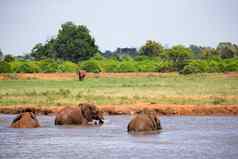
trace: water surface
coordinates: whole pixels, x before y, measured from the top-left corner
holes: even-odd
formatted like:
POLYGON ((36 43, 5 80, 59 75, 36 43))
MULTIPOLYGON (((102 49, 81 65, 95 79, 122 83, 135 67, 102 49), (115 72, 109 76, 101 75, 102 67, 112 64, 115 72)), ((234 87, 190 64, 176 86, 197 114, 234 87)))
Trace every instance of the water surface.
POLYGON ((25 159, 38 158, 36 159, 51 158, 55 159, 62 158, 76 159, 81 158, 97 159, 102 158, 118 158, 122 159, 133 158, 164 158, 162 159, 171 158, 181 159, 188 158, 199 159, 206 158, 210 159, 218 158, 237 159, 238 153, 238 117, 161 117, 161 121, 163 129, 160 134, 140 135, 129 135, 126 130, 127 125, 131 118, 130 116, 107 116, 104 126, 98 127, 90 127, 90 128, 70 126, 54 126, 54 116, 42 116, 38 117, 42 128, 34 129, 16 129, 8 127, 15 115, 0 115, 0 158, 25 159))

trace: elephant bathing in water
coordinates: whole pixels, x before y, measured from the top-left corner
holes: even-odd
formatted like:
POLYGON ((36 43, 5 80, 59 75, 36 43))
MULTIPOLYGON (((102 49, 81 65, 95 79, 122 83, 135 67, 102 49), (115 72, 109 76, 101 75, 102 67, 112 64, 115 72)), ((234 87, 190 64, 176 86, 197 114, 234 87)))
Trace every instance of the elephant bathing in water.
POLYGON ((97 120, 99 125, 101 125, 104 123, 102 119, 103 119, 102 113, 97 109, 95 105, 91 104, 79 104, 79 107, 70 107, 64 108, 57 113, 56 116, 55 121, 55 125, 87 125, 94 120, 95 120, 94 124, 97 124, 97 120))
POLYGON ((129 131, 127 132, 145 132, 156 131, 161 129, 160 119, 159 118, 156 114, 157 113, 149 111, 145 111, 140 114, 137 115, 129 122, 127 130, 129 131))
POLYGON ((12 122, 10 126, 10 127, 15 128, 35 128, 40 127, 40 125, 37 119, 35 114, 31 112, 24 112, 20 114, 12 121, 12 122))

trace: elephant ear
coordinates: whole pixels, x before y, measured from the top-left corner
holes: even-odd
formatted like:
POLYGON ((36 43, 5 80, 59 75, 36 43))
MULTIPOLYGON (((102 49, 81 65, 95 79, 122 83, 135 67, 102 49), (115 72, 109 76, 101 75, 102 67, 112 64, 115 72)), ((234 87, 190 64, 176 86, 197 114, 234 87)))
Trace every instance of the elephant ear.
POLYGON ((15 123, 22 118, 22 114, 21 114, 17 115, 17 117, 11 122, 14 123, 15 123))
POLYGON ((96 111, 96 107, 94 105, 88 104, 79 104, 83 117, 87 119, 88 121, 92 121, 93 120, 93 116, 94 108, 96 111))

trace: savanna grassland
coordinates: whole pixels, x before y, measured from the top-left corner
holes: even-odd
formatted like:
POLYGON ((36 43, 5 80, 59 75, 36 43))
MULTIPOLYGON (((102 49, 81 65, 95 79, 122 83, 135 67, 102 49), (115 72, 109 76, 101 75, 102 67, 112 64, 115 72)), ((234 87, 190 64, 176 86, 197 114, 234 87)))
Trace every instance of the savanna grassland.
POLYGON ((44 107, 57 106, 76 105, 82 102, 87 102, 94 103, 98 105, 121 105, 148 104, 161 104, 170 105, 168 104, 189 105, 238 105, 238 78, 234 77, 227 77, 222 74, 205 74, 189 75, 185 76, 172 73, 168 74, 162 74, 158 77, 144 77, 124 78, 120 77, 114 78, 113 77, 109 78, 100 77, 96 78, 87 78, 85 81, 71 80, 4 80, 0 81, 0 106, 7 106, 26 105, 44 107))

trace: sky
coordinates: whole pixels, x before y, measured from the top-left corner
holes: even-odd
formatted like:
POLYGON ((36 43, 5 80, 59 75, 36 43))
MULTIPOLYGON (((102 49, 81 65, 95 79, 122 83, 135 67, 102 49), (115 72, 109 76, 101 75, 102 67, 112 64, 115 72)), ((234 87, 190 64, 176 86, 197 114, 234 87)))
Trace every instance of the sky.
POLYGON ((4 54, 22 55, 30 52, 34 45, 40 42, 43 43, 52 37, 56 36, 57 32, 62 24, 68 21, 72 21, 76 24, 85 25, 89 28, 91 34, 95 39, 98 46, 101 51, 110 50, 114 50, 118 47, 134 47, 139 48, 148 40, 154 40, 159 42, 166 46, 170 46, 178 44, 188 45, 193 44, 216 47, 219 42, 224 42, 229 41, 234 43, 238 43, 238 0, 86 0, 0 0, 0 48, 4 54))

